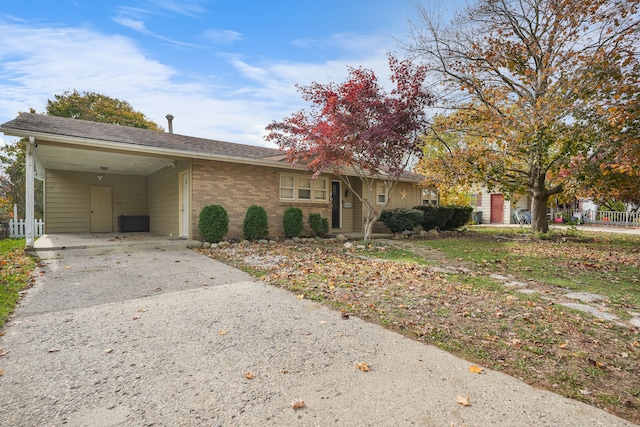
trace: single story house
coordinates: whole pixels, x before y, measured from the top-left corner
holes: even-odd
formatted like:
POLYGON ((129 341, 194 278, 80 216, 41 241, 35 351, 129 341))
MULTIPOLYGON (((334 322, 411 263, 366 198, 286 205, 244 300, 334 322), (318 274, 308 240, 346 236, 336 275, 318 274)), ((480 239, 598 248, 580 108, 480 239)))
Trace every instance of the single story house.
MULTIPOLYGON (((20 113, 17 118, 1 125, 0 130, 4 134, 28 139, 26 162, 27 222, 33 217, 33 179, 44 180, 44 216, 46 233, 93 233, 123 231, 135 231, 141 227, 160 235, 198 239, 198 215, 205 205, 220 204, 227 210, 230 220, 228 237, 241 237, 244 218, 248 207, 254 204, 264 207, 268 215, 271 236, 281 236, 283 212, 291 205, 303 209, 305 221, 310 213, 318 213, 329 219, 330 233, 362 233, 365 213, 359 200, 344 187, 339 178, 330 174, 322 174, 314 180, 304 166, 291 166, 285 159, 285 154, 277 149, 233 143, 109 124, 30 113, 20 113)), ((397 186, 388 208, 404 207, 408 208, 422 204, 422 191, 416 184, 420 181, 417 176, 408 174, 397 186)), ((382 202, 385 198, 385 186, 376 182, 375 197, 382 202)), ((27 234, 27 247, 33 244, 33 237, 27 234)), ((363 195, 361 183, 356 191, 363 195)))

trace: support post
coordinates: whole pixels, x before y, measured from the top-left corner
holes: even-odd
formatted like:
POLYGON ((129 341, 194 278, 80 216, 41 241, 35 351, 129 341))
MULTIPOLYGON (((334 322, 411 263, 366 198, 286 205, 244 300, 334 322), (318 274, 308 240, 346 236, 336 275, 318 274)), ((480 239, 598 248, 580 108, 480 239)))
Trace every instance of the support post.
POLYGON ((29 136, 29 140, 26 147, 25 166, 25 185, 26 189, 25 200, 25 235, 26 241, 25 246, 30 249, 34 247, 34 194, 35 190, 34 185, 34 151, 35 139, 33 136, 29 136))

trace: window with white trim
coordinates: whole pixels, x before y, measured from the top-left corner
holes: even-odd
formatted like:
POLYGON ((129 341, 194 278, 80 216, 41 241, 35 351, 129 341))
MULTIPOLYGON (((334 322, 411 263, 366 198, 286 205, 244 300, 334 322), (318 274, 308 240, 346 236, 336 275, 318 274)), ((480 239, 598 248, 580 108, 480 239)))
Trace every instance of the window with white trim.
POLYGON ((295 177, 288 175, 281 175, 280 180, 280 198, 288 200, 295 200, 295 177))
POLYGON ((311 200, 312 189, 311 191, 312 186, 311 179, 307 177, 298 177, 298 200, 311 200))
POLYGON ((308 176, 304 175, 294 175, 282 174, 280 177, 280 200, 297 201, 322 202, 327 202, 329 199, 328 187, 329 189, 328 179, 321 177, 316 179, 312 179, 308 176))

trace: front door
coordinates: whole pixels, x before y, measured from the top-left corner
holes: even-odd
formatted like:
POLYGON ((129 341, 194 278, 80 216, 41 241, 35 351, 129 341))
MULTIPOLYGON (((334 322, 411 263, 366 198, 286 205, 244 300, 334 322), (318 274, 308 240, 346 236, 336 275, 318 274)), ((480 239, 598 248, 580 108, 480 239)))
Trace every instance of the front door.
POLYGON ((91 213, 90 222, 90 232, 94 232, 98 233, 103 232, 112 232, 112 187, 108 186, 90 186, 90 209, 91 213))
POLYGON ((340 182, 334 181, 333 180, 331 190, 332 210, 332 214, 331 229, 337 229, 341 228, 341 187, 340 182))
POLYGON ((180 236, 185 238, 189 238, 190 220, 190 205, 189 200, 190 194, 189 171, 185 171, 180 174, 180 189, 179 193, 180 201, 180 211, 179 215, 180 219, 180 236))
POLYGON ((490 205, 490 223, 497 223, 501 224, 504 223, 504 196, 501 194, 491 194, 490 205))

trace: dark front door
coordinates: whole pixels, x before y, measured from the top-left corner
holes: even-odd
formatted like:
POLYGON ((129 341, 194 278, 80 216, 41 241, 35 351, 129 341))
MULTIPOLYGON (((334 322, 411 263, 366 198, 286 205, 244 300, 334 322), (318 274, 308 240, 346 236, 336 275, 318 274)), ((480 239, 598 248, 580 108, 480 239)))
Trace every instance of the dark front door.
POLYGON ((340 182, 332 182, 331 192, 332 206, 332 220, 331 225, 332 229, 340 229, 341 204, 341 187, 340 182))

